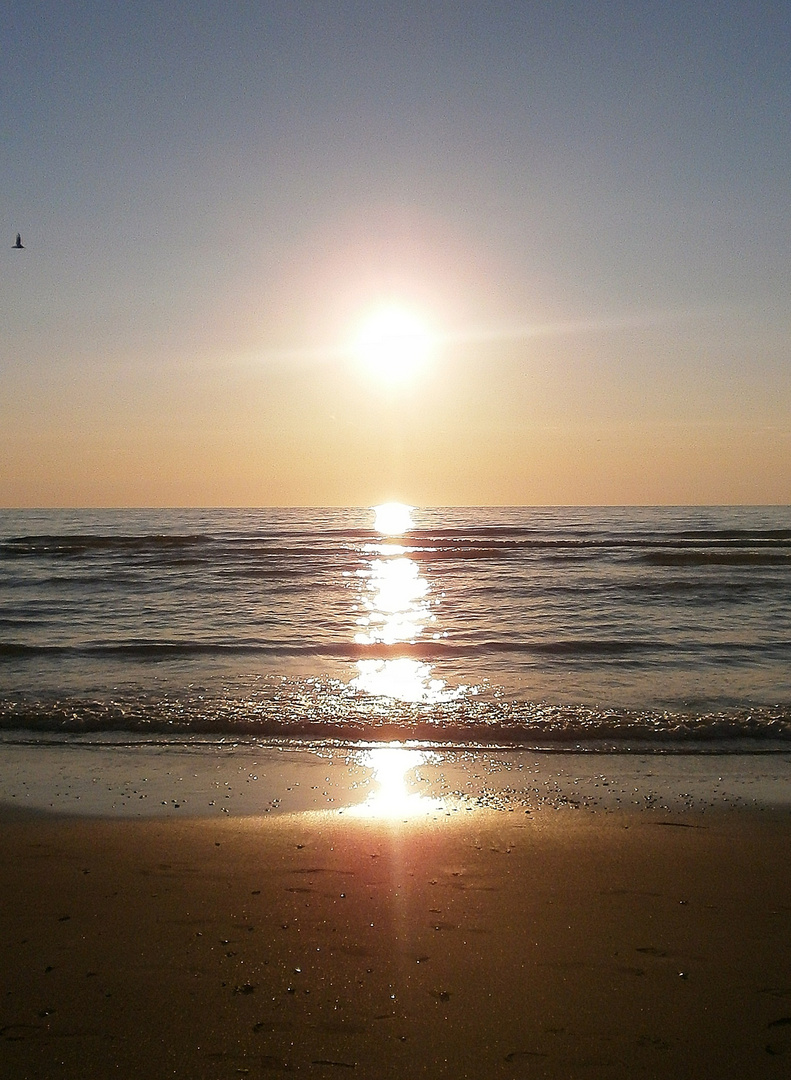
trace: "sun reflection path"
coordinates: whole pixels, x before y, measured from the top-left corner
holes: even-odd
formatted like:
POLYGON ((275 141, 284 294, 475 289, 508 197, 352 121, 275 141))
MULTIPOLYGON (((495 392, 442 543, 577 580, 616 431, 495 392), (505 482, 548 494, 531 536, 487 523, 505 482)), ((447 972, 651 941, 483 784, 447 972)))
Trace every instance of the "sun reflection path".
MULTIPOLYGON (((410 507, 396 502, 374 507, 376 528, 388 541, 370 547, 371 563, 358 571, 358 577, 364 583, 361 600, 362 613, 357 620, 358 629, 354 641, 361 646, 385 646, 390 653, 400 644, 413 645, 428 637, 428 628, 437 620, 432 610, 429 585, 420 572, 419 564, 408 555, 409 548, 388 538, 414 527, 410 507)), ((433 677, 431 664, 412 656, 389 656, 363 659, 357 662, 358 676, 351 681, 351 686, 365 693, 410 703, 443 701, 458 696, 461 690, 449 691, 442 680, 433 677)))
POLYGON ((375 791, 361 804, 348 811, 356 816, 400 819, 423 815, 446 808, 442 799, 424 796, 407 788, 406 774, 428 762, 429 755, 424 751, 403 747, 397 743, 368 750, 364 753, 361 763, 373 770, 372 780, 377 786, 375 791))
POLYGON ((431 677, 432 669, 429 664, 410 658, 403 657, 389 660, 362 660, 357 662, 358 676, 351 682, 356 688, 372 695, 389 697, 402 702, 413 703, 431 701, 436 702, 456 696, 456 692, 447 690, 443 681, 431 677))
POLYGON ((433 618, 427 599, 428 583, 421 577, 416 563, 408 558, 401 558, 375 559, 370 563, 370 569, 362 572, 368 579, 363 605, 366 613, 358 619, 358 625, 363 629, 354 637, 357 644, 372 644, 379 643, 390 645, 402 642, 414 642, 433 618))

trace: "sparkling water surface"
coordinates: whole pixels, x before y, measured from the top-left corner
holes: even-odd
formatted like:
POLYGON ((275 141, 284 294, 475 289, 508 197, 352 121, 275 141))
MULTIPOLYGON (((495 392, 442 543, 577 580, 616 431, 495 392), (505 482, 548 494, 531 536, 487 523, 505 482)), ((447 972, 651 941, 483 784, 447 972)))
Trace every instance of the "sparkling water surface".
POLYGON ((372 510, 1 511, 0 516, 0 732, 69 738, 85 732, 185 739, 237 737, 328 738, 353 741, 401 738, 442 742, 564 746, 605 741, 611 747, 682 744, 689 749, 725 746, 783 748, 791 737, 791 508, 558 508, 414 509, 405 533, 379 532, 372 510))

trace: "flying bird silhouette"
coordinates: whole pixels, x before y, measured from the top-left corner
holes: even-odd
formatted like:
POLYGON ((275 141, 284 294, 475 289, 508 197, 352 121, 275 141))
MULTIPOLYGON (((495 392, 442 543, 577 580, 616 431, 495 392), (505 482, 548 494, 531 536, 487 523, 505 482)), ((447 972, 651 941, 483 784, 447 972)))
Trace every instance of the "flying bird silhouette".
POLYGON ((24 246, 21 241, 21 234, 17 233, 16 237, 16 241, 12 248, 16 249, 24 249, 24 246))

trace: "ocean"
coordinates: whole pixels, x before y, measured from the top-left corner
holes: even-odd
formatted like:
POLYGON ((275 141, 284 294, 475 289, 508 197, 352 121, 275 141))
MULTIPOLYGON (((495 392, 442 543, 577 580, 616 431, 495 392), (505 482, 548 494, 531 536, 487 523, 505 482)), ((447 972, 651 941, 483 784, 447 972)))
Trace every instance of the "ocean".
POLYGON ((211 743, 245 740, 363 744, 394 740, 441 746, 500 746, 566 750, 734 752, 788 750, 791 739, 791 508, 787 507, 653 508, 413 508, 407 531, 391 534, 370 509, 130 510, 0 510, 0 740, 211 743))

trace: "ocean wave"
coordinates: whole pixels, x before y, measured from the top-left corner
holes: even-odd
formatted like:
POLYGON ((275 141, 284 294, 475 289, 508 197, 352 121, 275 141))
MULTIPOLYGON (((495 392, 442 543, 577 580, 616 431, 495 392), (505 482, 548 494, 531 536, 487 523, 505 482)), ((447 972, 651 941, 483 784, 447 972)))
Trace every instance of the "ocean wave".
POLYGON ((713 706, 786 700, 791 684, 791 512, 788 508, 477 510, 415 511, 416 528, 389 540, 363 524, 372 516, 363 511, 7 511, 0 513, 0 697, 35 687, 43 692, 109 693, 112 686, 172 687, 196 679, 277 675, 354 677, 354 667, 368 661, 406 661, 433 669, 426 677, 449 684, 496 682, 528 695, 578 694, 581 701, 656 706, 694 700, 713 706))
POLYGON ((753 550, 738 551, 730 550, 657 550, 648 552, 643 557, 643 561, 653 566, 676 566, 680 567, 713 566, 764 566, 791 565, 791 551, 753 550))
MULTIPOLYGON (((508 639, 481 639, 467 643, 462 642, 426 641, 386 643, 323 642, 304 640, 289 642, 280 637, 275 641, 158 641, 142 640, 118 642, 74 644, 39 644, 0 642, 0 659, 74 657, 139 660, 224 656, 314 657, 353 662, 360 659, 394 659, 403 658, 436 661, 500 654, 570 658, 635 656, 640 653, 652 655, 673 649, 672 643, 647 640, 578 639, 531 641, 508 639)), ((739 643, 734 647, 740 651, 751 646, 739 643)))
MULTIPOLYGON (((533 527, 504 525, 457 528, 415 528, 394 541, 415 561, 517 558, 533 552, 550 560, 600 555, 608 550, 634 554, 653 562, 715 560, 729 556, 747 561, 766 557, 781 561, 791 558, 791 529, 643 531, 570 528, 561 534, 533 527)), ((292 558, 339 559, 363 555, 384 543, 381 535, 370 529, 284 529, 226 536, 204 533, 71 533, 10 536, 0 540, 0 559, 15 560, 33 559, 74 561, 103 555, 125 558, 157 558, 165 564, 198 565, 208 561, 253 563, 274 561, 286 565, 292 558)))
POLYGON ((241 695, 213 695, 199 691, 125 698, 95 699, 80 697, 39 700, 27 697, 0 701, 0 732, 26 732, 34 734, 124 733, 142 735, 212 736, 220 739, 245 737, 306 740, 336 739, 343 742, 411 740, 458 745, 570 746, 604 744, 615 750, 684 748, 695 750, 787 749, 791 741, 791 705, 710 711, 604 710, 583 706, 518 700, 494 693, 485 687, 467 688, 464 695, 437 702, 404 702, 383 696, 372 696, 335 680, 291 680, 282 678, 241 695))
POLYGON ((31 660, 84 659, 99 662, 111 660, 150 662, 197 658, 220 660, 235 656, 273 660, 312 658, 351 663, 361 660, 385 660, 408 659, 428 662, 459 661, 511 655, 522 660, 532 657, 552 660, 586 661, 629 659, 635 663, 642 657, 654 665, 664 657, 681 654, 700 663, 726 663, 754 657, 791 660, 791 640, 777 639, 772 641, 722 640, 679 644, 671 639, 649 639, 573 638, 534 640, 478 637, 474 640, 357 643, 341 641, 321 641, 279 636, 272 640, 137 640, 59 644, 34 644, 22 642, 0 642, 0 660, 31 660))

